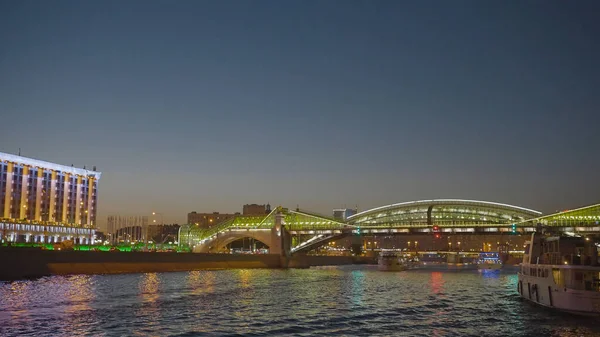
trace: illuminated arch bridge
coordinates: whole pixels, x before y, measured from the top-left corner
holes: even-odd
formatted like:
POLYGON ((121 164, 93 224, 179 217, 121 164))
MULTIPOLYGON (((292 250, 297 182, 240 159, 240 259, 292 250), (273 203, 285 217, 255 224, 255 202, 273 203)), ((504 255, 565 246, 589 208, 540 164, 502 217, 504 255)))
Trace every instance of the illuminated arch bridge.
POLYGON ((239 215, 226 220, 210 228, 201 228, 193 223, 181 226, 179 232, 179 242, 181 246, 186 246, 196 252, 222 252, 228 244, 238 239, 250 237, 262 242, 272 248, 276 241, 280 240, 283 224, 285 233, 290 235, 291 245, 295 247, 306 245, 306 242, 321 242, 325 237, 338 238, 342 235, 351 233, 354 226, 341 222, 329 217, 305 211, 277 207, 270 214, 263 216, 247 216, 239 215), (306 239, 303 243, 300 239, 306 239))
POLYGON ((279 226, 283 225, 284 231, 290 236, 289 249, 292 253, 306 251, 353 233, 359 232, 374 235, 382 234, 423 233, 431 232, 433 226, 439 226, 441 232, 461 233, 490 232, 510 232, 513 224, 524 224, 527 220, 541 217, 541 212, 521 207, 498 203, 481 201, 453 199, 436 199, 400 203, 379 207, 364 211, 352 216, 344 223, 328 217, 309 212, 278 207, 266 216, 237 216, 222 222, 211 228, 205 229, 192 224, 185 225, 180 228, 179 239, 180 245, 188 247, 196 252, 214 252, 223 251, 229 243, 241 238, 251 237, 264 243, 270 247, 278 242, 281 233, 279 226))
POLYGON ((496 232, 511 231, 513 224, 522 223, 530 219, 537 218, 543 214, 539 211, 511 205, 493 202, 456 199, 433 199, 398 203, 375 208, 358 213, 348 218, 347 223, 358 227, 365 228, 366 233, 376 233, 381 231, 426 233, 432 231, 433 226, 439 226, 441 232, 496 232))

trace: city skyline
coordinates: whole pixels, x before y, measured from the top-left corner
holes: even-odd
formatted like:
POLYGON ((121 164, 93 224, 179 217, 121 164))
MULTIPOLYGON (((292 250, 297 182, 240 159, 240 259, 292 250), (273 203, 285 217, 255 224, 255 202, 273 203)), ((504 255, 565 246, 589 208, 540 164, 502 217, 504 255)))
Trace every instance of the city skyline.
POLYGON ((473 199, 511 204, 549 213, 599 202, 596 169, 600 166, 598 132, 600 91, 600 26, 595 17, 600 5, 594 1, 528 3, 519 2, 458 4, 445 2, 430 4, 395 2, 269 2, 176 2, 108 1, 100 3, 68 1, 42 2, 0 2, 0 111, 3 118, 0 151, 9 153, 80 168, 96 166, 103 174, 98 193, 98 222, 103 227, 109 214, 146 215, 160 211, 166 223, 184 223, 188 212, 240 212, 244 204, 255 203, 311 210, 330 215, 334 208, 358 206, 359 210, 405 201, 445 198, 473 199))

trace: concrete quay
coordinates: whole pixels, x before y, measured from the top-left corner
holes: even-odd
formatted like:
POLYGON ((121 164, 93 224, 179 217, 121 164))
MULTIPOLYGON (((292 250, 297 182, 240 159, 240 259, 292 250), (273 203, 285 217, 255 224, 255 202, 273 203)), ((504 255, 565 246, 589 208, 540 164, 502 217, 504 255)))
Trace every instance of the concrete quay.
POLYGON ((300 255, 289 258, 276 254, 263 254, 249 255, 197 253, 162 253, 140 252, 103 252, 81 251, 56 251, 22 248, 0 248, 0 280, 14 280, 54 275, 85 274, 109 274, 186 271, 213 269, 287 268, 307 268, 314 266, 376 263, 375 259, 362 257, 340 256, 314 256, 300 255))

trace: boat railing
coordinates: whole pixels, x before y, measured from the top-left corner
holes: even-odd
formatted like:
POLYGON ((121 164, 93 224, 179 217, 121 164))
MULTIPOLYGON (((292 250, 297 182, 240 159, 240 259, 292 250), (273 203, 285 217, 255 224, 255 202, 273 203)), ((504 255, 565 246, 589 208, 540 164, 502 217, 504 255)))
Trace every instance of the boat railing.
POLYGON ((553 264, 551 265, 563 264, 563 260, 560 254, 555 252, 551 253, 545 253, 540 256, 540 258, 537 263, 540 264, 553 264))
POLYGON ((557 251, 552 253, 544 253, 537 259, 536 264, 541 264, 560 265, 564 264, 573 265, 594 265, 594 262, 591 256, 579 254, 571 254, 562 256, 557 251))

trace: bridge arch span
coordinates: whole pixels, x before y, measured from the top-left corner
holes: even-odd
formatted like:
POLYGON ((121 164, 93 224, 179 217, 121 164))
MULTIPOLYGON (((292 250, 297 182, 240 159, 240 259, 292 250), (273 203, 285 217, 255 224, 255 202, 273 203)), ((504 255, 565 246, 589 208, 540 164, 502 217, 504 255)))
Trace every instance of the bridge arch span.
POLYGON ((497 202, 457 199, 431 199, 398 203, 374 208, 355 214, 348 218, 348 224, 363 227, 388 227, 392 226, 413 227, 429 227, 434 225, 445 226, 485 225, 518 223, 525 220, 539 217, 542 212, 526 208, 497 202))
POLYGON ((271 230, 247 231, 249 230, 233 230, 218 234, 214 239, 205 241, 193 247, 193 252, 202 253, 212 253, 223 252, 229 244, 237 240, 247 238, 251 238, 271 247, 271 230))

